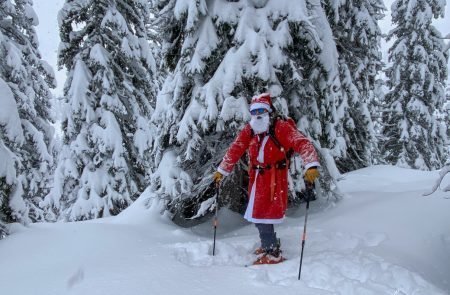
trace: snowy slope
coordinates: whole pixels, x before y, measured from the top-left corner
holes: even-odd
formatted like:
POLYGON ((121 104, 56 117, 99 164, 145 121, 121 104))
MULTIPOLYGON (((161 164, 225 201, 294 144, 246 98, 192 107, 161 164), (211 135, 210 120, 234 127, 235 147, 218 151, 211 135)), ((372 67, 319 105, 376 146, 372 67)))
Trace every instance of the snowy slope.
POLYGON ((192 229, 180 229, 159 214, 157 203, 147 209, 151 196, 147 193, 119 216, 101 220, 75 223, 34 224, 27 228, 16 226, 14 234, 0 242, 0 293, 9 295, 114 294, 259 294, 340 294, 344 295, 387 294, 391 295, 434 294, 450 294, 450 201, 449 196, 439 192, 429 197, 422 197, 421 193, 429 189, 438 176, 437 172, 422 172, 386 166, 376 166, 347 174, 341 184, 346 198, 325 210, 318 208, 319 202, 313 203, 308 224, 308 233, 301 281, 297 281, 300 246, 300 234, 303 228, 304 208, 293 212, 284 224, 277 227, 287 261, 280 265, 243 267, 254 258, 251 252, 257 245, 257 233, 253 226, 244 222, 240 216, 225 210, 220 211, 217 252, 215 257, 211 256, 212 240, 212 224, 204 224, 192 229))

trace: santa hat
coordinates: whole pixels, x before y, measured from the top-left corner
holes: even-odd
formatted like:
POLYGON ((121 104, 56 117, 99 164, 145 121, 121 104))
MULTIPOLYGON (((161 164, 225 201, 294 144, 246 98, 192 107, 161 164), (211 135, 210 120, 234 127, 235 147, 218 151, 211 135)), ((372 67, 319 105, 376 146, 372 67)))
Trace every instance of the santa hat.
POLYGON ((272 110, 272 103, 271 98, 269 93, 263 93, 261 94, 253 97, 251 103, 250 107, 250 111, 262 108, 268 110, 270 113, 272 110))

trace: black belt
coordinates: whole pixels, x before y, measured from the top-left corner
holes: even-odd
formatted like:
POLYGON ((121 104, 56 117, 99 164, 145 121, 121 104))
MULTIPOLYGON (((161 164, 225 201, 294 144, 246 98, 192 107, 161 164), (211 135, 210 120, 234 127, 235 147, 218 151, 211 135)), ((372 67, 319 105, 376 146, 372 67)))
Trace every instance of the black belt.
POLYGON ((287 162, 285 159, 276 163, 272 166, 271 164, 263 165, 254 165, 253 164, 252 169, 260 171, 260 172, 264 172, 264 170, 267 170, 272 169, 273 166, 275 169, 279 169, 281 170, 286 168, 287 166, 287 162))

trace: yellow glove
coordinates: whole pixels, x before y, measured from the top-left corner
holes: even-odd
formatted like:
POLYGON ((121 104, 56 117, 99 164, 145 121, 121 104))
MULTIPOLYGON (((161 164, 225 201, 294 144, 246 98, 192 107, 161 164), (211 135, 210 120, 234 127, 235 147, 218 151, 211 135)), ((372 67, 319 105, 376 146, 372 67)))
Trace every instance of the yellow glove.
POLYGON ((310 184, 314 183, 315 179, 319 177, 320 174, 319 173, 318 169, 315 167, 311 167, 305 172, 304 177, 305 181, 309 182, 310 184))
POLYGON ((224 176, 220 172, 216 171, 213 176, 213 179, 216 184, 219 184, 222 180, 224 176))

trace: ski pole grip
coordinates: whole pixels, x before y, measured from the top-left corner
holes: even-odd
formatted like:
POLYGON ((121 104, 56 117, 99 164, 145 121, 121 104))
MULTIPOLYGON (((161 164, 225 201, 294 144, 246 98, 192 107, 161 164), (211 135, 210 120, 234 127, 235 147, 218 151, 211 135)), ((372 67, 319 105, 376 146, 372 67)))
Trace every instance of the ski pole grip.
POLYGON ((305 188, 305 193, 304 193, 306 201, 309 202, 309 201, 313 201, 315 200, 315 196, 314 187, 315 189, 314 183, 305 182, 306 187, 305 188))

